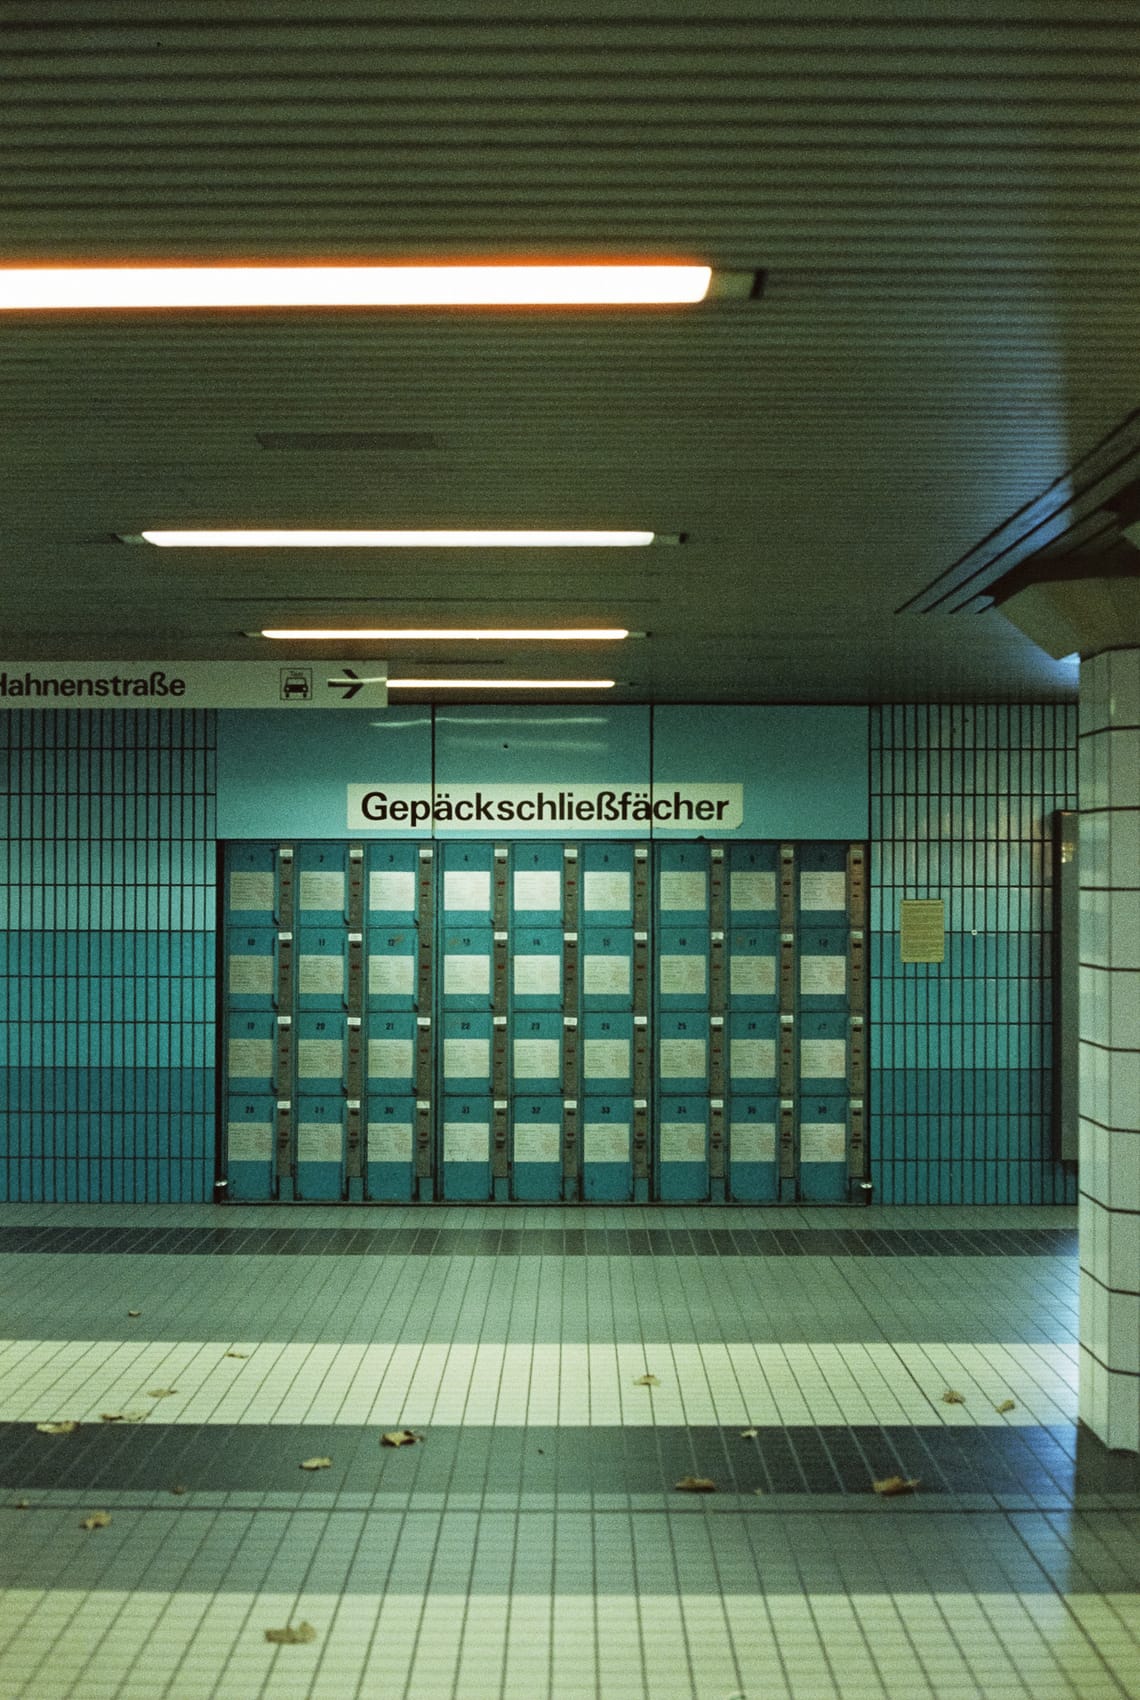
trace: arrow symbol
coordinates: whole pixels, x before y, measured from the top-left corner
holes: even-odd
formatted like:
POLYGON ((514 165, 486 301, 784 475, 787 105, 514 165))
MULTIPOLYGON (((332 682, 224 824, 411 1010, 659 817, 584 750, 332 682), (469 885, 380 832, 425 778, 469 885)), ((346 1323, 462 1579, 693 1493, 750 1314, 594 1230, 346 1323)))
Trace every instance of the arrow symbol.
POLYGON ((360 691, 365 683, 370 681, 363 680, 350 668, 344 667, 345 678, 339 679, 333 679, 328 681, 330 688, 339 688, 344 690, 344 698, 345 702, 352 700, 360 691))

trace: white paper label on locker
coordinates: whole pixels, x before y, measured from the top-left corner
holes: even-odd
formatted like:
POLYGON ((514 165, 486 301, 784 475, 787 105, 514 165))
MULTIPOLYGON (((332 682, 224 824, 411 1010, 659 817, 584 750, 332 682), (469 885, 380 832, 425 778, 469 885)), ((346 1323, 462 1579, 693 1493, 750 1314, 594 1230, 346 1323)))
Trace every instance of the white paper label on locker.
POLYGON ((341 1163, 343 1158, 344 1139, 342 1126, 337 1123, 313 1122, 299 1122, 297 1129, 297 1162, 341 1163))
POLYGON ((558 1039, 546 1038, 524 1038, 515 1040, 513 1046, 513 1073, 515 1079, 523 1080, 544 1079, 559 1079, 561 1070, 560 1047, 558 1039))
POLYGON ((601 911, 628 914, 632 906, 631 876, 627 870, 603 870, 586 870, 583 880, 583 908, 587 913, 601 911))
POLYGON ((730 1136, 730 1158, 733 1163, 755 1162, 760 1163, 773 1163, 776 1156, 776 1128, 774 1123, 750 1122, 731 1123, 730 1136))
POLYGON ((776 1040, 769 1038, 731 1038, 729 1044, 729 1063, 730 1077, 737 1079, 774 1079, 776 1074, 776 1040))
POLYGON ((561 876, 557 869, 539 870, 517 870, 514 875, 514 910, 521 911, 550 912, 560 915, 562 906, 561 876))
POLYGON ((272 1075, 274 1046, 272 1039, 256 1038, 230 1038, 228 1046, 227 1070, 229 1077, 267 1079, 272 1075))
POLYGON ((533 995, 558 996, 562 989, 562 961, 559 955, 518 955, 514 958, 513 971, 513 987, 516 995, 533 995))
POLYGON ((705 955, 696 953, 662 955, 660 959, 660 988, 662 995, 678 995, 691 994, 699 996, 705 994, 707 981, 705 955))
POLYGON ((369 879, 369 910, 374 913, 396 912, 406 914, 414 912, 416 904, 416 881, 414 872, 405 870, 372 870, 369 879))
POLYGON ((410 1079, 413 1072, 414 1049, 412 1040, 403 1038, 370 1038, 368 1042, 368 1074, 370 1079, 410 1079))
POLYGON ((800 1163, 841 1163, 846 1161, 846 1129, 844 1123, 800 1123, 800 1163))
POLYGON ((622 1163, 630 1161, 630 1128, 628 1123, 584 1122, 583 1127, 583 1160, 588 1163, 622 1163))
POLYGON ((343 872, 333 870, 301 871, 299 878, 299 903, 302 910, 344 914, 345 906, 345 877, 343 872))
POLYGON ((846 1079, 847 1049, 845 1039, 824 1038, 802 1040, 800 1048, 801 1065, 800 1069, 801 1079, 821 1078, 839 1080, 846 1079))
POLYGON ((847 989, 847 965, 845 956, 803 955, 800 962, 800 992, 805 995, 844 996, 847 989))
POLYGON ((776 907, 776 877, 774 871, 733 871, 730 875, 730 906, 735 911, 774 911, 776 907))
POLYGON ((775 958, 770 956, 733 954, 730 959, 730 991, 732 996, 772 996, 775 992, 775 958))
POLYGON ((582 968, 582 989, 585 994, 613 996, 629 996, 632 984, 632 962, 628 955, 614 955, 588 954, 583 957, 582 968))
POLYGON ((659 901, 661 911, 704 911, 707 901, 707 882, 704 870, 662 871, 660 878, 659 901))
POLYGON ((297 1045, 297 1067, 298 1079, 332 1079, 339 1080, 343 1077, 344 1055, 343 1043, 337 1038, 299 1038, 297 1045))
POLYGON ((846 874, 841 871, 803 871, 800 877, 800 908, 804 911, 844 911, 847 905, 846 874))
POLYGON ((445 1122, 443 1130, 443 1162, 484 1162, 489 1161, 490 1129, 487 1122, 471 1122, 464 1120, 456 1122, 445 1122))
POLYGON ((231 911, 254 911, 271 913, 274 909, 275 895, 275 879, 272 871, 245 870, 231 872, 229 899, 231 911))
POLYGON ((228 1161, 253 1161, 266 1162, 272 1160, 273 1146, 273 1128, 270 1122, 229 1122, 227 1126, 228 1161))
POLYGON ((489 870, 477 869, 448 869, 444 875, 444 909, 451 911, 467 911, 489 916, 491 908, 491 875, 489 870))
POLYGON ((484 1038, 444 1038, 444 1073, 446 1077, 486 1080, 490 1075, 490 1041, 484 1038))
POLYGON ((704 1125, 700 1122, 662 1122, 660 1129, 660 1161, 665 1162, 704 1162, 706 1153, 706 1135, 704 1125))
POLYGON ((706 1044, 704 1038, 671 1038, 660 1041, 660 1074, 663 1079, 696 1078, 704 1076, 706 1071, 706 1044))
POLYGON ((557 1163, 561 1156, 561 1126, 557 1123, 540 1123, 516 1122, 514 1126, 514 1147, 513 1154, 515 1161, 557 1163))
POLYGON ((491 957, 486 954, 447 954, 444 958, 444 995, 489 995, 491 987, 491 957))
POLYGON ((411 996, 414 990, 416 958, 409 952, 397 953, 393 952, 380 955, 370 955, 368 961, 368 989, 370 994, 382 995, 411 996))
POLYGON ((410 1123, 385 1122, 367 1123, 367 1158, 369 1162, 386 1162, 405 1163, 411 1160, 413 1148, 413 1129, 410 1123))
POLYGON ((590 1079, 628 1080, 631 1073, 631 1047, 628 1038, 604 1038, 586 1037, 583 1042, 583 1074, 590 1079))
POLYGON ((298 987, 301 994, 324 995, 343 995, 345 983, 345 959, 339 954, 308 954, 300 956, 298 967, 298 987))
POLYGON ((273 954, 268 953, 259 955, 230 955, 229 960, 229 987, 231 994, 247 994, 268 995, 273 993, 275 964, 273 954))

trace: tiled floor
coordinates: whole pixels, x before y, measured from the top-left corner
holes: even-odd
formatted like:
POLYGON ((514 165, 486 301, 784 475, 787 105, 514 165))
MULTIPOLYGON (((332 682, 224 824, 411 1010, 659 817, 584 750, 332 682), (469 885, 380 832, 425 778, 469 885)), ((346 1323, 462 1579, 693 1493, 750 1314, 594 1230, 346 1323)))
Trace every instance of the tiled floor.
POLYGON ((0 1570, 0 1700, 789 1700, 1062 1700, 1140 1696, 1140 1464, 1076 1429, 1076 1213, 1063 1210, 369 1209, 0 1207, 0 1570), (871 1482, 892 1475, 920 1480, 912 1496, 881 1498, 871 1482), (269 1645, 264 1630, 307 1621, 314 1639, 269 1645), (381 1432, 409 1428, 416 1444, 382 1448, 381 1432), (714 1479, 711 1493, 677 1491, 684 1476, 714 1479), (42 1434, 37 1423, 77 1421, 72 1433, 42 1434), (106 1527, 80 1527, 94 1510, 111 1513, 106 1527))

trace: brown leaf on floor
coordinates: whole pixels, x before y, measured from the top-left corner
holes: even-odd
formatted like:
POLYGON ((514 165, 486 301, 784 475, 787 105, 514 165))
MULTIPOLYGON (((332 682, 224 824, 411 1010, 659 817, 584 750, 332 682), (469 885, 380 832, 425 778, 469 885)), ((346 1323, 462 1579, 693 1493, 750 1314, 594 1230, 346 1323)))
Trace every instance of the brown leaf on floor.
POLYGON ((107 1527, 113 1519, 108 1511, 99 1510, 90 1514, 85 1518, 81 1520, 80 1527, 86 1530, 92 1530, 107 1527))
POLYGON ((135 1309, 129 1309, 127 1312, 127 1316, 131 1318, 136 1318, 140 1317, 142 1313, 141 1310, 135 1309))
POLYGON ((421 1440, 422 1436, 407 1429, 396 1431, 387 1431, 382 1434, 380 1443, 382 1446, 397 1447, 413 1444, 421 1440))
POLYGON ((52 1435, 69 1434, 75 1432, 80 1425, 78 1421, 71 1420, 41 1422, 36 1424, 37 1432, 52 1435))
POLYGON ((649 1372, 634 1380, 634 1386, 656 1386, 660 1385, 659 1378, 649 1372))
POLYGON ((173 1388, 154 1388, 147 1391, 147 1396, 154 1399, 158 1399, 173 1396, 177 1393, 177 1389, 173 1388))
POLYGON ((740 1438, 756 1438, 758 1435, 758 1431, 754 1426, 740 1431, 740 1438))
POLYGON ((265 1629, 264 1634, 266 1642, 280 1644, 293 1644, 310 1643, 317 1638, 317 1630, 305 1620, 296 1626, 290 1625, 281 1628, 265 1629))
POLYGON ((115 1412, 100 1412, 101 1421, 107 1423, 139 1423, 145 1420, 149 1413, 145 1410, 131 1410, 115 1412))
POLYGON ((690 1475, 684 1477, 679 1481, 675 1483, 675 1490, 697 1493, 707 1493, 716 1491, 716 1484, 712 1479, 690 1475))
POLYGON ((875 1493, 885 1497, 890 1497, 910 1494, 914 1493, 920 1484, 921 1478, 906 1478, 896 1475, 883 1479, 873 1481, 873 1489, 875 1493))
POLYGON ((1004 1414, 1016 1408, 1016 1402, 1012 1399, 1006 1399, 995 1406, 995 1410, 1000 1414, 1004 1414))
POLYGON ((175 1496, 181 1496, 186 1494, 189 1490, 187 1486, 179 1483, 173 1485, 170 1489, 170 1493, 175 1496))
POLYGON ((242 1359, 246 1359, 250 1354, 234 1350, 229 1350, 224 1354, 226 1358, 242 1359))
POLYGON ((949 1404, 965 1404, 965 1396, 957 1390, 951 1389, 946 1389, 941 1396, 943 1402, 949 1404))
POLYGON ((318 1456, 309 1458, 301 1462, 299 1467, 303 1470, 314 1471, 330 1468, 332 1464, 331 1458, 318 1456))

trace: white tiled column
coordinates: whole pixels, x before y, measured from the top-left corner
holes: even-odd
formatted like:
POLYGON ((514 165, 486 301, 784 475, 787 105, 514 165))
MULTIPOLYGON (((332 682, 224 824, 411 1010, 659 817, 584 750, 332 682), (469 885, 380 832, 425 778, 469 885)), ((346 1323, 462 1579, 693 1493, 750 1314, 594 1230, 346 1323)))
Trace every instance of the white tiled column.
POLYGON ((1140 1452, 1140 648, 1107 651, 1082 661, 1080 684, 1080 1390, 1080 1418, 1110 1447, 1140 1452))

